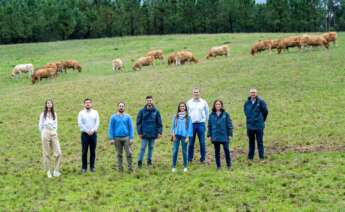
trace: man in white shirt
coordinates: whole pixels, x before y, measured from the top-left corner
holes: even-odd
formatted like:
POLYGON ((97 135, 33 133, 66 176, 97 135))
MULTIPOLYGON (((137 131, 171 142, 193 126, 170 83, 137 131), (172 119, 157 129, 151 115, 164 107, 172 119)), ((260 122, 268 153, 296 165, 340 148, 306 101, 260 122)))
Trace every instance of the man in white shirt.
POLYGON ((78 119, 78 123, 81 133, 82 156, 82 173, 86 173, 87 169, 87 160, 88 148, 90 148, 90 170, 91 172, 95 172, 95 163, 96 153, 95 153, 97 142, 97 130, 99 126, 99 115, 97 111, 93 109, 92 108, 92 100, 88 98, 87 97, 84 101, 84 108, 83 110, 79 112, 78 119))
POLYGON ((193 136, 191 140, 190 141, 188 149, 188 159, 190 163, 192 162, 194 153, 194 146, 195 140, 197 135, 199 139, 200 149, 200 162, 204 163, 205 161, 206 163, 206 151, 205 136, 206 128, 205 124, 207 119, 208 119, 209 113, 209 109, 208 105, 206 101, 200 97, 200 89, 198 88, 194 88, 193 91, 193 98, 191 99, 187 102, 188 112, 190 116, 193 123, 193 136))

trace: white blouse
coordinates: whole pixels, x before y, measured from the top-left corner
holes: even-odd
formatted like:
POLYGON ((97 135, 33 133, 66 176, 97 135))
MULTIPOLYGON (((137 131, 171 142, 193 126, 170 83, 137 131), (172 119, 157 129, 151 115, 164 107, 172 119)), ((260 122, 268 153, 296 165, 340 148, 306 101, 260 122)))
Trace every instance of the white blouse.
POLYGON ((47 115, 45 119, 43 111, 40 115, 39 125, 39 129, 41 132, 45 129, 53 130, 57 130, 58 125, 57 116, 55 112, 55 119, 54 121, 53 117, 47 115))

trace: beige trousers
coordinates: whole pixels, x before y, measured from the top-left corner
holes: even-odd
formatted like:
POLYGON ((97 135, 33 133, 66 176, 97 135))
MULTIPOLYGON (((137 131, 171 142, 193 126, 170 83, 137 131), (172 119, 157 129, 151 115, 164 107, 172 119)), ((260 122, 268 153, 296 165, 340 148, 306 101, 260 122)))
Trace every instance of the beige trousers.
POLYGON ((58 138, 57 133, 55 130, 45 129, 43 129, 42 134, 42 144, 43 162, 44 168, 46 171, 51 170, 50 167, 51 162, 50 153, 51 148, 53 152, 55 157, 55 166, 54 170, 59 172, 60 166, 62 153, 61 152, 60 146, 58 138))

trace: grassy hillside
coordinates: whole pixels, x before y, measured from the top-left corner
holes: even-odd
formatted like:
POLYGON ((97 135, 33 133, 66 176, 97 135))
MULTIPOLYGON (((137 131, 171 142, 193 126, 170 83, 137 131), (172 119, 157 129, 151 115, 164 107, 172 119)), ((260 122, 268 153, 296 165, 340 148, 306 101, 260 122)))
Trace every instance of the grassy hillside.
MULTIPOLYGON (((288 34, 233 34, 148 36, 0 46, 0 162, 0 189, 0 210, 89 210, 93 211, 126 210, 231 210, 289 210, 293 209, 310 210, 339 210, 345 208, 345 156, 344 151, 345 119, 344 76, 345 34, 340 33, 337 47, 331 47, 329 51, 322 49, 294 50, 280 55, 265 52, 254 57, 249 54, 250 47, 256 39, 284 37, 288 34), (169 129, 178 101, 191 99, 191 89, 196 86, 201 88, 202 96, 211 104, 217 97, 224 100, 226 110, 231 114, 235 128, 231 148, 236 154, 233 171, 216 172, 213 157, 213 146, 208 143, 207 152, 211 165, 192 164, 188 174, 170 173, 172 148, 169 138, 169 129), (163 138, 157 141, 154 153, 154 169, 137 170, 132 174, 119 174, 114 171, 114 147, 109 145, 107 138, 108 119, 116 109, 117 101, 124 100, 127 104, 127 112, 135 119, 138 110, 143 107, 146 95, 153 95, 156 105, 161 111, 164 124, 163 138), (252 165, 246 163, 247 140, 245 128, 245 120, 242 108, 250 87, 256 87, 269 106, 270 111, 265 132, 265 143, 267 151, 267 162, 263 164, 257 162, 252 165), (39 115, 47 98, 53 98, 59 118, 59 137, 63 153, 62 176, 57 179, 47 179, 41 164, 41 145, 37 127, 39 115), (101 121, 98 139, 96 173, 84 176, 80 175, 81 157, 80 136, 76 121, 77 115, 82 108, 82 101, 86 96, 93 99, 95 109, 99 110, 101 121), (15 81, 9 78, 13 65, 20 63, 32 63, 37 67, 48 62, 64 59, 76 59, 83 65, 82 73, 72 71, 55 79, 43 81, 33 86, 25 77, 15 81), (201 63, 177 67, 158 63, 153 67, 145 67, 141 72, 132 72, 131 67, 134 60, 153 48, 162 48, 166 55, 173 51, 184 49, 192 50, 201 63), (229 42, 231 56, 209 60, 205 59, 207 48, 229 42), (125 72, 115 74, 111 69, 111 59, 121 57, 125 63, 125 72), (311 153, 299 153, 305 150, 311 153)), ((134 162, 137 158, 140 141, 135 136, 134 162)))

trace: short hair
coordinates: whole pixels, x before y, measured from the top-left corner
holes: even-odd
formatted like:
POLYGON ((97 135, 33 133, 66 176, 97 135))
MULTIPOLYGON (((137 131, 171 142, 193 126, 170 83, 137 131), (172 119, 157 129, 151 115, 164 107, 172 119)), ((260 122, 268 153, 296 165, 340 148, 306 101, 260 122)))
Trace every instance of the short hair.
POLYGON ((88 101, 92 102, 93 101, 89 98, 85 98, 84 100, 84 104, 87 100, 88 101))
POLYGON ((153 97, 149 95, 150 96, 146 96, 146 99, 153 99, 153 97))
POLYGON ((126 105, 124 101, 120 101, 119 103, 118 101, 118 106, 121 104, 126 105))
POLYGON ((200 92, 200 89, 198 87, 194 87, 192 90, 193 92, 197 90, 198 91, 200 92))
POLYGON ((257 93, 257 89, 255 88, 251 88, 250 91, 250 93, 253 92, 257 93))

